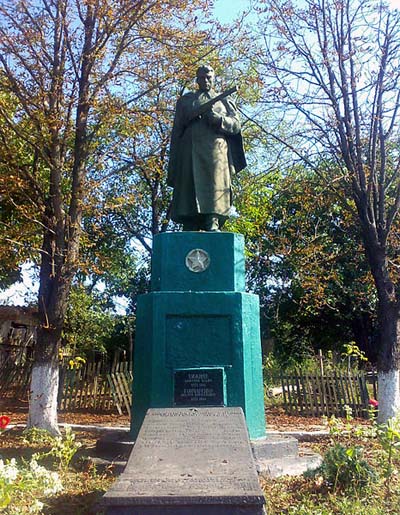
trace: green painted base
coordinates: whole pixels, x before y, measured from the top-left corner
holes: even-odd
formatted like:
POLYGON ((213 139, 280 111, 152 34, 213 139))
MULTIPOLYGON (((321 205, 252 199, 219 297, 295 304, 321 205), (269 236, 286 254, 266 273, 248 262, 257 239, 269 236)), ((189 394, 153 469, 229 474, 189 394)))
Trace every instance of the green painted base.
POLYGON ((152 273, 151 291, 214 291, 218 292, 227 291, 245 291, 244 237, 240 234, 230 233, 204 232, 182 232, 170 233, 166 232, 155 236, 153 246, 152 273), (209 255, 209 265, 202 271, 197 273, 190 270, 186 264, 186 259, 190 251, 197 249, 201 249, 209 255))
POLYGON ((222 401, 225 406, 243 408, 251 440, 265 437, 265 425, 259 319, 259 303, 256 295, 239 292, 151 292, 140 297, 138 302, 134 365, 132 425, 132 437, 136 437, 148 408, 159 408, 172 407, 186 398, 189 406, 191 392, 196 390, 196 376, 190 376, 190 369, 195 371, 201 378, 203 370, 222 369, 222 377, 218 379, 218 373, 206 377, 210 387, 197 388, 196 401, 202 403, 197 392, 204 393, 204 402, 208 403, 218 388, 218 381, 223 383, 222 401), (187 371, 183 378, 178 386, 176 371, 187 371))

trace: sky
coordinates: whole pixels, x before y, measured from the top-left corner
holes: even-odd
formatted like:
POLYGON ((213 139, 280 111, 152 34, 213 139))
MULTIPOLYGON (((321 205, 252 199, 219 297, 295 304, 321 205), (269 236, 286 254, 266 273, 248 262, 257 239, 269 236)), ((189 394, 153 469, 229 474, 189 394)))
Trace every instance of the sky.
POLYGON ((238 14, 248 8, 249 4, 249 0, 214 0, 214 13, 219 19, 221 23, 228 23, 234 20, 238 14))
MULTIPOLYGON (((221 22, 227 23, 233 20, 237 15, 239 13, 247 8, 251 2, 251 0, 214 0, 215 7, 214 8, 214 12, 221 22)), ((389 4, 394 8, 400 9, 400 0, 388 0, 389 4)))
MULTIPOLYGON (((23 277, 23 281, 12 288, 0 293, 0 303, 5 303, 9 304, 22 305, 26 304, 26 297, 31 300, 35 298, 37 290, 37 279, 32 283, 32 270, 29 264, 22 268, 23 277)), ((214 13, 219 19, 221 23, 228 23, 234 20, 240 13, 248 8, 252 1, 253 0, 214 0, 214 13)), ((394 8, 400 9, 400 0, 388 0, 390 5, 394 8)))
POLYGON ((393 8, 400 9, 400 0, 390 0, 389 2, 393 8))

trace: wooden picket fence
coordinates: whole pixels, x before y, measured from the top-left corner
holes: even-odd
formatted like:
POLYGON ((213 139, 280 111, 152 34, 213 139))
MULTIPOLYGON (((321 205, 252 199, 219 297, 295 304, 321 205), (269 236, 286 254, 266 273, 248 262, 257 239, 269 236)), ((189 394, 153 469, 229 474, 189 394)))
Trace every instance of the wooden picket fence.
MULTIPOLYGON (((370 397, 367 385, 367 375, 363 372, 335 370, 323 373, 307 373, 300 370, 293 373, 282 373, 274 379, 279 381, 282 388, 283 400, 285 411, 291 415, 314 416, 345 416, 347 406, 351 408, 353 416, 360 417, 366 417, 368 413, 368 402, 370 397)), ((374 392, 377 387, 374 383, 374 392)))
POLYGON ((2 363, 0 371, 0 397, 22 398, 26 398, 30 380, 32 363, 28 360, 26 363, 15 365, 11 360, 7 360, 2 363))
MULTIPOLYGON (((272 380, 281 386, 284 408, 288 414, 308 416, 345 416, 345 406, 351 407, 354 416, 361 417, 367 416, 369 393, 367 384, 370 383, 371 396, 377 398, 376 376, 361 372, 337 370, 308 373, 300 370, 293 373, 282 372, 272 380)), ((131 388, 132 384, 132 365, 126 361, 118 361, 111 364, 104 362, 88 362, 80 368, 70 368, 68 362, 60 366, 60 381, 58 399, 59 411, 89 410, 100 411, 116 411, 120 414, 129 414, 132 402, 131 388)), ((0 372, 0 396, 27 399, 29 394, 31 362, 16 365, 10 361, 2 365, 0 372)))
POLYGON ((132 371, 130 365, 125 361, 114 363, 111 368, 104 363, 100 362, 96 363, 87 363, 83 367, 70 369, 65 367, 61 368, 58 404, 60 411, 72 411, 78 409, 88 409, 106 411, 116 409, 119 414, 130 413, 132 398, 131 390, 132 384, 132 371))
MULTIPOLYGON (((82 409, 100 411, 116 411, 120 414, 130 414, 132 399, 131 389, 132 385, 132 371, 131 364, 126 361, 121 361, 111 364, 103 362, 88 362, 79 368, 70 368, 68 361, 60 366, 60 377, 58 397, 58 406, 60 411, 72 411, 82 409)), ((13 398, 28 398, 31 370, 32 364, 28 362, 18 365, 10 363, 2 367, 0 374, 0 395, 13 398)))

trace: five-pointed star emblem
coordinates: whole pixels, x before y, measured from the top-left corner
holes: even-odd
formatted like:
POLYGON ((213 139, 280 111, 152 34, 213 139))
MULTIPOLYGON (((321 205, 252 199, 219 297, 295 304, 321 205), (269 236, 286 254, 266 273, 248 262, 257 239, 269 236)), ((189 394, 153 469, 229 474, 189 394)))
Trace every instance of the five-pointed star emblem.
POLYGON ((193 272, 201 272, 205 271, 208 267, 210 263, 210 259, 208 253, 201 249, 195 249, 190 251, 186 257, 186 264, 189 269, 193 272))

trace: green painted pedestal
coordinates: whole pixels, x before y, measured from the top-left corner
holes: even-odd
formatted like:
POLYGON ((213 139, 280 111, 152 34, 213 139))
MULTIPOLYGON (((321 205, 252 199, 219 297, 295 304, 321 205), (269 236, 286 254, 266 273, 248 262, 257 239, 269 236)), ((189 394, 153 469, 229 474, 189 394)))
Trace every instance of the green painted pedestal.
POLYGON ((159 234, 154 239, 152 270, 152 292, 138 297, 137 320, 135 347, 132 422, 132 437, 136 437, 148 408, 163 408, 177 406, 220 406, 243 407, 251 440, 265 437, 265 427, 258 297, 244 292, 244 240, 242 235, 230 233, 181 232, 159 234))

